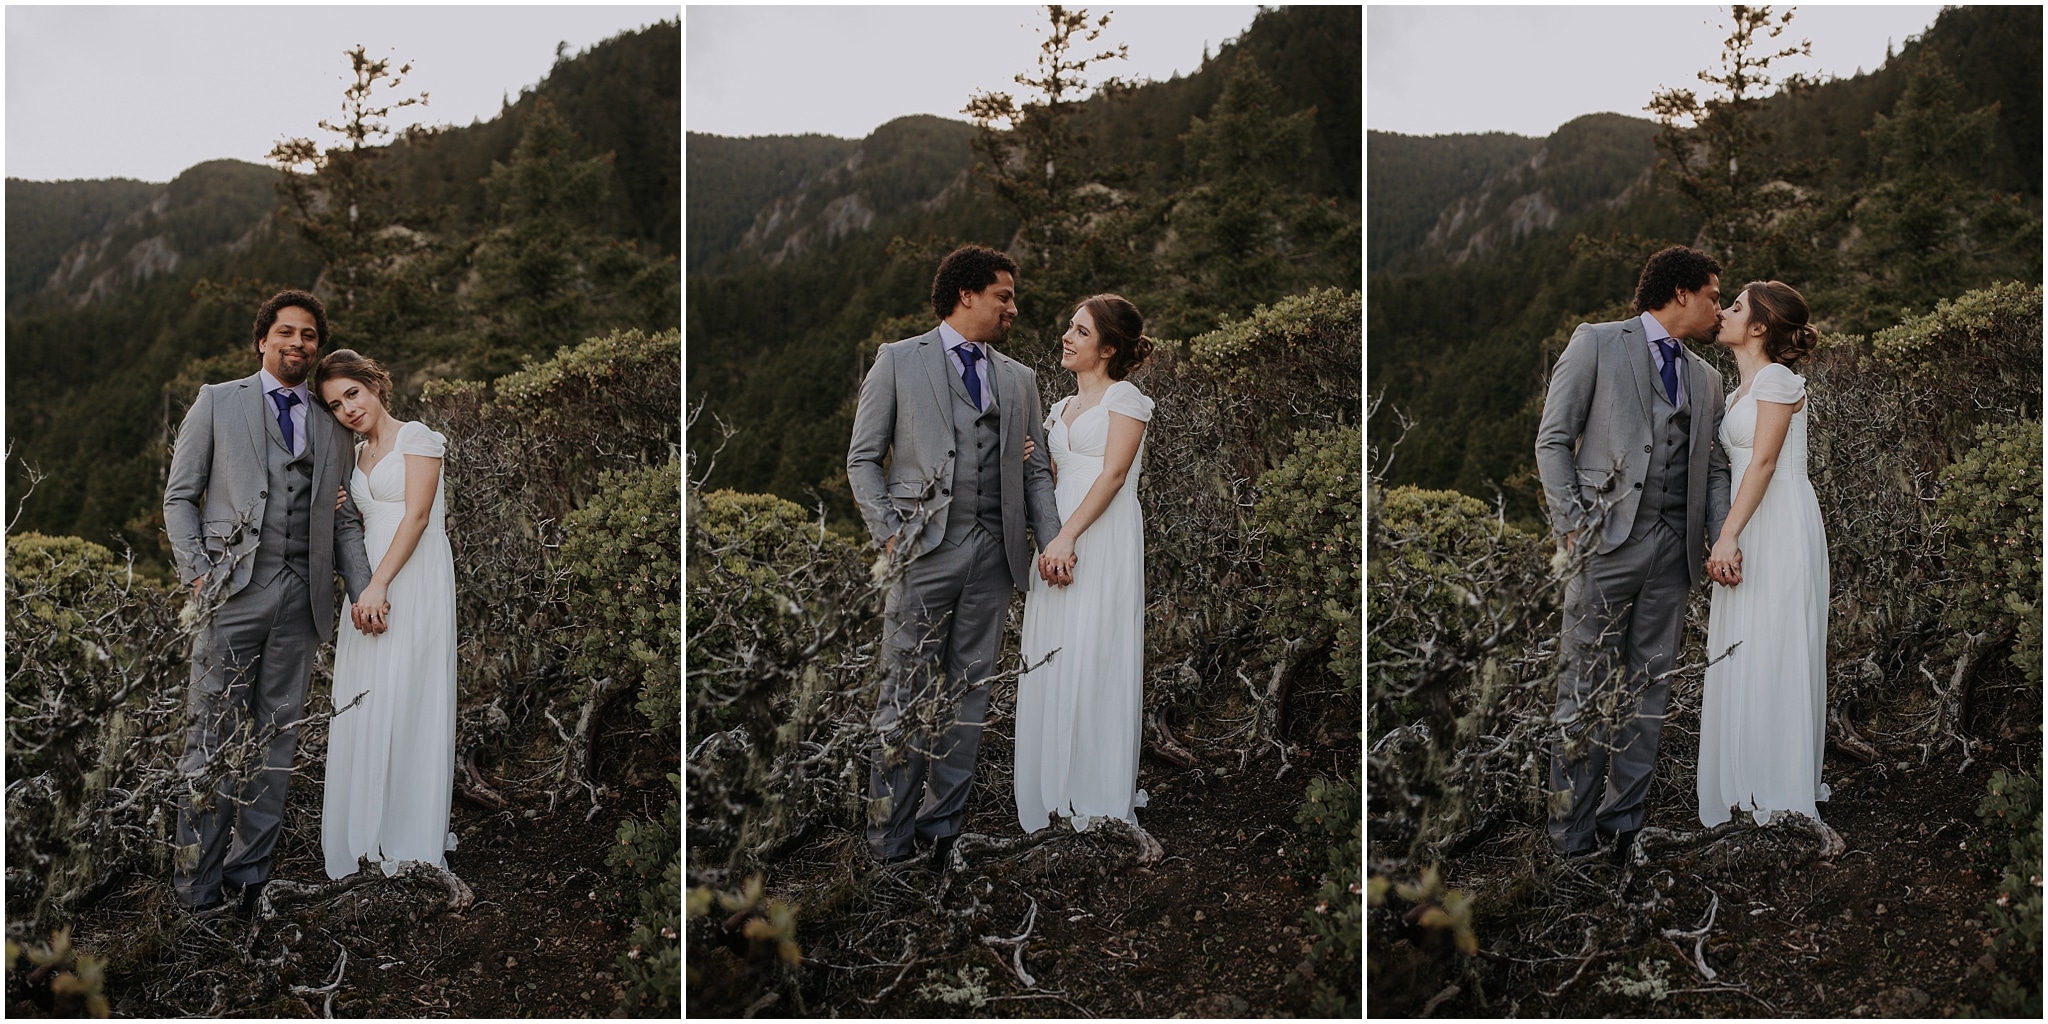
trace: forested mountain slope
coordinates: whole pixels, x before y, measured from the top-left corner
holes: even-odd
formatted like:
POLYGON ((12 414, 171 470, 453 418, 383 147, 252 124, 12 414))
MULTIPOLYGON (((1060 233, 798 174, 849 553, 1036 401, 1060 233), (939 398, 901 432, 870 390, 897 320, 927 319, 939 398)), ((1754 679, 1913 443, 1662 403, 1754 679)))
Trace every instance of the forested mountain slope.
MULTIPOLYGON (((1010 247, 1018 223, 970 166, 983 157, 969 149, 973 126, 945 119, 913 116, 885 124, 866 139, 689 137, 691 233, 688 290, 689 402, 705 411, 690 444, 704 457, 718 449, 707 486, 771 492, 809 506, 822 498, 838 521, 851 522, 853 507, 841 478, 852 404, 867 358, 877 344, 929 329, 929 277, 943 252, 965 241, 1010 247), (716 422, 735 429, 722 443, 716 422)), ((1100 94, 1080 106, 1071 123, 1079 139, 1073 162, 1131 235, 1118 243, 1135 262, 1195 258, 1173 249, 1195 229, 1192 208, 1179 209, 1187 223, 1174 230, 1175 203, 1226 167, 1202 167, 1186 141, 1193 123, 1213 112, 1240 58, 1256 66, 1274 101, 1257 116, 1278 123, 1294 156, 1258 171, 1261 205, 1280 195, 1317 197, 1310 215, 1357 223, 1359 11, 1338 6, 1270 9, 1190 76, 1100 94)), ((1220 288, 1166 293, 1140 307, 1171 335, 1187 337, 1215 326, 1218 311, 1242 316, 1258 302, 1220 288)), ((1048 294, 1046 275, 1027 273, 1021 283, 1023 315, 1009 351, 1035 359, 1054 336, 1040 328, 1086 292, 1048 294)), ((1355 242, 1293 257, 1310 283, 1355 281, 1355 242)), ((1141 301, 1140 282, 1158 280, 1152 269, 1083 269, 1089 290, 1120 290, 1141 301)), ((1114 61, 1090 69, 1091 81, 1116 72, 1114 61)))
MULTIPOLYGON (((1540 513, 1530 468, 1543 373, 1576 322, 1622 315, 1642 258, 1662 245, 1697 242, 1704 224, 1699 210, 1671 187, 1669 155, 1651 145, 1657 126, 1643 119, 1598 115, 1576 119, 1541 141, 1499 135, 1420 138, 1373 132, 1368 141, 1374 277, 1367 310, 1372 346, 1367 386, 1415 423, 1389 472, 1390 482, 1454 488, 1486 499, 1504 493, 1512 515, 1532 522, 1540 513)), ((1754 118, 1764 136, 1753 158, 1773 171, 1787 215, 1727 273, 1731 279, 1780 277, 1807 291, 1822 329, 1866 332, 1892 324, 1903 312, 1999 279, 2039 279, 2039 246, 2024 239, 2040 229, 2039 7, 1951 8, 1879 70, 1856 78, 1790 86, 1767 99, 1754 118), (1948 207, 1930 222, 1920 208, 1948 207)))
MULTIPOLYGON (((488 378, 515 370, 520 360, 610 329, 674 327, 680 237, 679 24, 667 21, 567 57, 489 122, 399 136, 362 165, 388 183, 362 211, 380 227, 352 253, 320 251, 304 240, 304 211, 289 211, 277 169, 228 160, 202 162, 169 183, 8 181, 7 280, 8 492, 21 502, 18 528, 133 544, 146 558, 160 554, 157 519, 167 438, 198 384, 252 372, 246 336, 254 307, 277 287, 314 288, 331 308, 333 344, 357 347, 393 366, 406 392, 435 377, 488 378), (361 261, 371 286, 354 294, 326 277, 337 258, 361 261)), ((307 177, 316 198, 328 179, 307 177)), ((308 134, 324 111, 306 112, 308 134)))

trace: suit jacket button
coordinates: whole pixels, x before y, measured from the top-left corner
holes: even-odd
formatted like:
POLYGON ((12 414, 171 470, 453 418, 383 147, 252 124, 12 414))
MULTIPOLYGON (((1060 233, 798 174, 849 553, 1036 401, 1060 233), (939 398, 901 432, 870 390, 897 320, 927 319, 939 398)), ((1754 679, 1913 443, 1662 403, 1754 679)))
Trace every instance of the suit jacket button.
POLYGON ((1645 453, 1651 453, 1653 449, 1651 445, 1646 444, 1644 448, 1645 453))
POLYGON ((955 457, 955 451, 949 450, 946 457, 950 458, 955 457))
POLYGON ((950 489, 942 489, 942 495, 950 496, 950 489))
POLYGON ((259 494, 259 498, 263 499, 267 499, 268 496, 267 491, 260 491, 259 494))
POLYGON ((1643 485, 1639 482, 1634 484, 1634 489, 1638 490, 1642 490, 1643 485))

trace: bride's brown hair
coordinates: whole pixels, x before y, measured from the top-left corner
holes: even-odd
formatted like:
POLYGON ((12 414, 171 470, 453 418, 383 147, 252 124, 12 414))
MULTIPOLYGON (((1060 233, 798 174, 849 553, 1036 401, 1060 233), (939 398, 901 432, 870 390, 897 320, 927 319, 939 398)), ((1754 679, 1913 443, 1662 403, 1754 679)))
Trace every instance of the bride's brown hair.
POLYGON ((349 349, 338 349, 324 356, 317 365, 313 374, 312 389, 321 405, 326 405, 321 388, 326 381, 334 379, 354 380, 368 387, 377 394, 381 402, 388 408, 393 380, 378 362, 349 349))
POLYGON ((1750 306, 1752 322, 1762 322, 1766 328, 1764 351, 1768 358, 1790 367, 1810 357, 1818 343, 1818 330, 1811 325, 1808 305, 1799 292, 1782 281, 1749 282, 1744 289, 1750 306))
POLYGON ((1143 318, 1134 305, 1122 296, 1111 293, 1102 293, 1083 300, 1076 307, 1088 309, 1094 322, 1099 344, 1113 348, 1106 371, 1110 379, 1120 381, 1141 367, 1149 356, 1153 345, 1152 339, 1143 335, 1143 318))

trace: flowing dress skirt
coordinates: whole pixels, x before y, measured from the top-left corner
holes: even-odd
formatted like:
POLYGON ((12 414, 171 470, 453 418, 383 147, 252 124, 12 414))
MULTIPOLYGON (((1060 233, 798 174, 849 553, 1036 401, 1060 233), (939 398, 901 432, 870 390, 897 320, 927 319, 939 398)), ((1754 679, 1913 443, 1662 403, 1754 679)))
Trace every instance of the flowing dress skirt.
MULTIPOLYGON (((444 850, 455 848, 455 836, 448 830, 453 778, 456 699, 456 639, 454 573, 437 494, 436 513, 407 562, 389 587, 389 630, 378 636, 363 635, 345 618, 337 627, 333 698, 337 712, 330 730, 322 835, 327 874, 336 879, 356 873, 358 858, 366 856, 391 873, 399 861, 414 860, 445 866, 444 850)), ((373 472, 380 487, 396 486, 399 501, 360 500, 370 565, 380 564, 404 513, 402 470, 384 473, 382 464, 373 472)), ((362 476, 355 492, 363 497, 362 476)))
MULTIPOLYGON (((1749 812, 1761 824, 1775 812, 1793 811, 1819 820, 1816 804, 1828 799, 1828 788, 1820 782, 1826 723, 1826 624, 1830 583, 1827 546, 1821 512, 1805 469, 1805 411, 1798 411, 1764 498, 1739 537, 1743 580, 1737 587, 1712 586, 1707 658, 1717 658, 1739 641, 1734 652, 1706 669, 1698 770, 1699 819, 1709 827, 1729 820, 1731 805, 1749 812)), ((1731 423, 1736 442, 1727 446, 1731 461, 1731 494, 1738 493, 1753 450, 1741 442, 1741 421, 1731 423)), ((1730 410, 1728 420, 1753 416, 1753 403, 1730 410)))

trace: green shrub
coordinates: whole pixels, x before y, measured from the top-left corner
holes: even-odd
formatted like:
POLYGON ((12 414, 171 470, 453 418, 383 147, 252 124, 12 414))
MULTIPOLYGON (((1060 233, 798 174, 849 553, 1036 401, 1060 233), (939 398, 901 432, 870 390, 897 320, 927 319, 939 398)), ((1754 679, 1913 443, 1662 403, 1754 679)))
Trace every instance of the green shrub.
POLYGON ((678 602, 681 571, 681 474, 679 462, 672 458, 665 464, 627 473, 604 473, 590 502, 567 518, 560 558, 572 581, 571 608, 581 632, 569 669, 582 679, 609 677, 638 684, 640 710, 660 733, 670 733, 680 726, 681 609, 678 602))
MULTIPOLYGON (((1963 1006, 1969 1015, 2029 1019, 2041 1017, 2040 960, 2043 915, 2042 888, 2042 834, 2041 791, 2038 779, 1995 771, 1987 786, 1987 794, 1977 809, 1985 827, 1984 845, 1995 860, 2004 859, 1998 895, 1986 908, 1995 934, 1990 954, 1996 964, 1989 977, 1990 997, 1987 1007, 1963 1006)), ((1972 968, 1970 977, 1980 977, 1980 969, 1972 968)))
POLYGON ((759 857, 806 821, 835 814, 852 818, 861 806, 858 781, 874 694, 872 676, 880 591, 860 550, 784 499, 724 491, 702 494, 693 488, 687 495, 688 688, 686 713, 693 745, 689 778, 693 861, 700 871, 759 857))
POLYGON ((1934 514, 1948 529, 1946 559, 1956 579, 1942 624, 1960 634, 1989 633, 1993 640, 2014 639, 2010 662, 2023 670, 2030 684, 2041 682, 2041 425, 2031 420, 1979 427, 1976 448, 1941 473, 1942 490, 1934 514))
POLYGON ((1330 781, 1319 777, 1309 780, 1303 804, 1294 818, 1302 828, 1309 851, 1322 850, 1321 881, 1313 907, 1302 915, 1315 942, 1305 963, 1313 980, 1312 1009, 1315 1016, 1347 1018, 1360 1017, 1361 1000, 1357 984, 1362 933, 1362 893, 1360 882, 1363 822, 1358 814, 1358 790, 1349 780, 1330 781))
POLYGON ((189 644, 178 611, 187 604, 101 545, 74 538, 27 533, 8 538, 6 571, 7 829, 8 890, 35 907, 36 916, 62 911, 122 869, 164 869, 167 827, 156 802, 174 799, 177 785, 162 767, 145 775, 158 751, 181 730, 189 644))
POLYGON ((2041 418, 2042 285, 2009 281, 1939 302, 1934 310, 1876 333, 1871 340, 1873 354, 1882 371, 1900 376, 1909 387, 1925 390, 1931 400, 1925 406, 1927 418, 1956 454, 1969 444, 1974 427, 1985 422, 2041 418))
POLYGON ((1240 429, 1264 442, 1270 466, 1296 431, 1357 424, 1363 322, 1360 292, 1329 288, 1287 297, 1259 307, 1250 315, 1192 339, 1188 344, 1190 360, 1213 377, 1234 410, 1240 429))
POLYGON ((1261 624, 1274 637, 1314 636, 1331 647, 1328 667, 1347 688, 1357 688, 1360 674, 1359 623, 1361 590, 1360 475, 1361 437, 1354 427, 1295 434, 1295 449, 1278 468, 1262 476, 1252 521, 1270 538, 1266 566, 1268 578, 1281 583, 1261 624))
POLYGON ((680 910, 682 898, 680 847, 680 776, 672 773, 667 777, 677 793, 678 802, 668 804, 660 821, 622 820, 616 835, 616 844, 607 855, 607 863, 625 894, 638 894, 628 951, 617 959, 625 981, 623 1007, 628 1013, 674 1013, 680 1007, 680 910))

